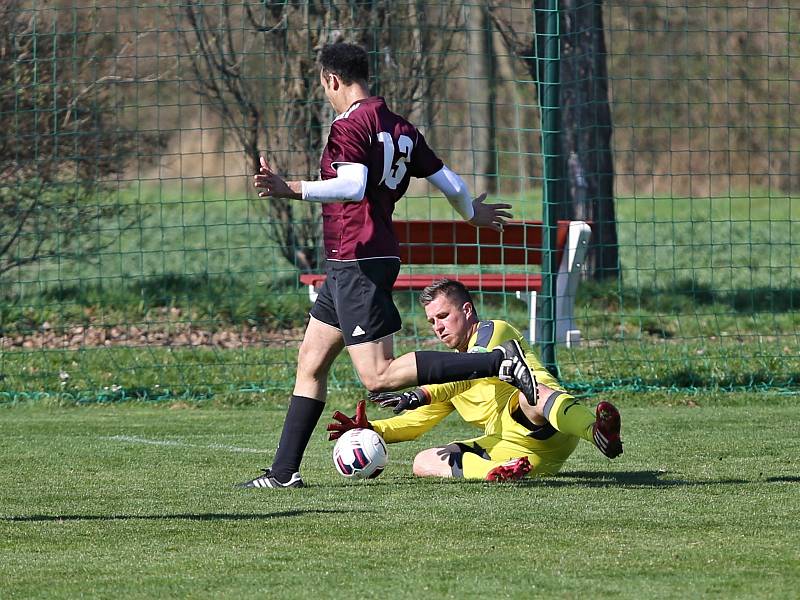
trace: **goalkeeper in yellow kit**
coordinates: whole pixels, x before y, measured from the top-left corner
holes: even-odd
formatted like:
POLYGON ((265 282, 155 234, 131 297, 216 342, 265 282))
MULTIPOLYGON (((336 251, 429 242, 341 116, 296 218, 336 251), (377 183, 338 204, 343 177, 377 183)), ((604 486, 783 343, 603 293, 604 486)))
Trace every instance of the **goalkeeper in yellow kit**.
POLYGON ((354 427, 371 427, 388 443, 413 440, 429 430, 455 410, 467 422, 484 431, 481 436, 422 451, 414 458, 413 473, 420 476, 458 477, 499 481, 519 479, 527 474, 548 475, 558 472, 581 438, 593 444, 611 459, 622 453, 619 412, 609 402, 601 402, 594 413, 567 393, 531 353, 520 333, 505 321, 479 321, 470 293, 460 282, 445 279, 433 283, 420 293, 420 301, 436 336, 447 346, 460 352, 487 352, 511 339, 517 340, 526 352, 526 359, 537 380, 537 398, 528 399, 516 388, 495 377, 419 387, 408 391, 373 394, 369 398, 384 407, 392 407, 397 416, 370 422, 366 417, 365 403, 360 401, 355 418, 350 418, 337 411, 328 429, 333 440, 354 427))

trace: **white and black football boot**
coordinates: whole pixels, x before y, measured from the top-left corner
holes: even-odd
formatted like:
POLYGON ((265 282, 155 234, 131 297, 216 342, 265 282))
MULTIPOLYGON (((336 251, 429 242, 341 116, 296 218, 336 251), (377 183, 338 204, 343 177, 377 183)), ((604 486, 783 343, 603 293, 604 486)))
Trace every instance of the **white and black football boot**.
POLYGON ((251 480, 237 484, 236 487, 243 488, 295 488, 306 487, 299 473, 295 472, 287 482, 281 482, 271 474, 271 469, 263 469, 263 474, 251 480))

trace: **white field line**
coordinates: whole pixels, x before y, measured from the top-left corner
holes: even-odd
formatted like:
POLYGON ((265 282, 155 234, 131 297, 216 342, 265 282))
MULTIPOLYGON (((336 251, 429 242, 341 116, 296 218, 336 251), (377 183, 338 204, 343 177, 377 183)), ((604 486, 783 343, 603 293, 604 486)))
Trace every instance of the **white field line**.
POLYGON ((136 436, 119 435, 113 436, 102 436, 102 439, 119 442, 160 446, 165 446, 191 448, 197 448, 217 450, 238 453, 255 453, 259 454, 269 452, 266 450, 232 446, 221 444, 209 444, 205 445, 195 444, 174 440, 161 440, 149 439, 136 436))

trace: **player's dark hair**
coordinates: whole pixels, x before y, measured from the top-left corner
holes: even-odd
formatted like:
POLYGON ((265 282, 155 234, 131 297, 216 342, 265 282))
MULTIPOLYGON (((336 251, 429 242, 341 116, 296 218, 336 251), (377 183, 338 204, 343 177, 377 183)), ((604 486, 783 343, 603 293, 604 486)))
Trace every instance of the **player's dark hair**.
POLYGON ((360 46, 343 42, 339 42, 326 45, 321 49, 319 60, 322 69, 328 73, 338 75, 342 82, 348 85, 358 82, 367 83, 369 75, 368 56, 366 50, 360 46))
POLYGON ((469 291, 461 282, 445 278, 435 281, 421 291, 419 297, 419 301, 422 306, 426 306, 440 296, 443 295, 456 304, 460 306, 467 302, 471 303, 477 319, 477 311, 475 304, 469 291))

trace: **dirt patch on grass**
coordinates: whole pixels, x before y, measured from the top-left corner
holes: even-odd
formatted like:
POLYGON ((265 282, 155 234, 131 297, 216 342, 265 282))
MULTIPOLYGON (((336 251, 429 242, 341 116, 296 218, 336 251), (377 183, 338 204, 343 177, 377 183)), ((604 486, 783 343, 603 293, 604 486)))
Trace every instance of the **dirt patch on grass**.
POLYGON ((187 323, 165 323, 140 326, 110 326, 94 325, 63 328, 52 328, 45 324, 39 331, 23 334, 0 336, 0 350, 54 349, 77 350, 83 348, 122 346, 178 347, 232 349, 273 345, 277 343, 295 345, 302 339, 303 329, 264 330, 256 327, 224 328, 207 329, 187 323))

